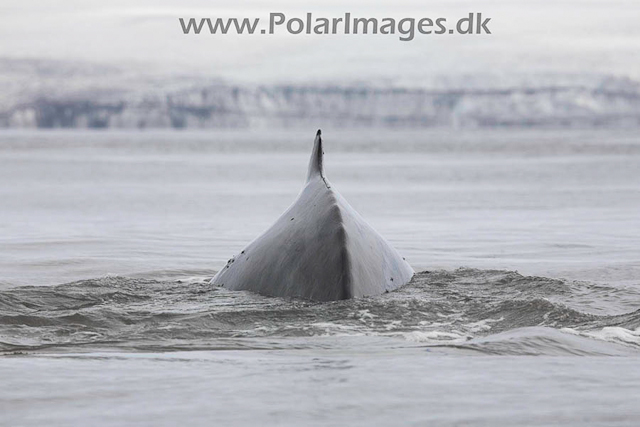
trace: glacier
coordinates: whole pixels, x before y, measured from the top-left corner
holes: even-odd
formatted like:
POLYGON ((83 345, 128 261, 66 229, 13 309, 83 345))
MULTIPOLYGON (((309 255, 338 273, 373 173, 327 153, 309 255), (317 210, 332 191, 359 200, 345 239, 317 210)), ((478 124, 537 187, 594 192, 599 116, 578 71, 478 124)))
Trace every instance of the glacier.
POLYGON ((120 128, 124 129, 169 128, 179 129, 240 128, 299 128, 321 126, 325 128, 411 128, 432 127, 455 128, 516 127, 636 127, 640 125, 640 82, 624 76, 585 74, 506 75, 438 76, 419 82, 382 81, 285 83, 251 84, 225 81, 204 76, 184 76, 153 74, 145 71, 93 65, 46 61, 1 59, 0 64, 0 128, 120 128))

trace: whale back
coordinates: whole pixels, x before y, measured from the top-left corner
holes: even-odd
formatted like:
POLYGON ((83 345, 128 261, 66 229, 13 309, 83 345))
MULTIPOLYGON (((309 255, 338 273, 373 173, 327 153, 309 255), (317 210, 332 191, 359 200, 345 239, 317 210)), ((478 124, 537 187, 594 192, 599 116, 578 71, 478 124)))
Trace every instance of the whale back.
POLYGON ((413 275, 413 270, 394 248, 365 221, 331 185, 324 175, 322 138, 319 130, 314 143, 305 185, 295 201, 274 224, 226 264, 212 280, 213 284, 234 290, 247 290, 270 296, 292 297, 323 301, 339 300, 377 294, 392 290, 407 283, 413 275))

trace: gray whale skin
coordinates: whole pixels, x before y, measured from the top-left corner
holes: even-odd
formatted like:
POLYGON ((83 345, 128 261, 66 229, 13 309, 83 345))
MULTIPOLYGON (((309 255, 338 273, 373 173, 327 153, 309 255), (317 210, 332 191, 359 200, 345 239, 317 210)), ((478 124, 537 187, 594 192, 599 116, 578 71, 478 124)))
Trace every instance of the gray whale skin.
POLYGON ((229 261, 211 280, 211 284, 234 290, 246 290, 269 296, 301 298, 319 301, 332 301, 379 294, 393 290, 409 282, 415 272, 411 267, 388 242, 369 225, 333 187, 325 177, 323 169, 323 154, 321 131, 317 130, 306 183, 295 201, 272 226, 229 261))

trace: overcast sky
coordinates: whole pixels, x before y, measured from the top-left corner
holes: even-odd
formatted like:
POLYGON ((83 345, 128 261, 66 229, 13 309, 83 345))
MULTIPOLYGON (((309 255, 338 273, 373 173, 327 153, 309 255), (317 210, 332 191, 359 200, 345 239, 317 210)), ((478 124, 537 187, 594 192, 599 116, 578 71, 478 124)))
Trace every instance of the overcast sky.
POLYGON ((387 78, 404 81, 419 81, 427 76, 452 74, 557 72, 570 73, 594 72, 640 77, 640 6, 637 0, 583 0, 419 1, 397 0, 380 2, 366 1, 327 1, 306 6, 301 1, 279 0, 275 1, 151 0, 134 1, 128 0, 103 1, 87 0, 3 0, 0 9, 0 57, 66 59, 121 65, 136 64, 155 70, 206 74, 238 81, 257 82, 387 78), (433 36, 417 35, 413 41, 401 42, 394 36, 371 35, 347 36, 297 36, 284 34, 244 36, 182 35, 178 17, 259 17, 266 21, 270 12, 281 12, 290 17, 303 17, 307 11, 318 17, 340 17, 346 12, 362 17, 429 18, 445 17, 451 21, 474 11, 492 18, 489 26, 494 34, 479 36, 451 35, 433 36))

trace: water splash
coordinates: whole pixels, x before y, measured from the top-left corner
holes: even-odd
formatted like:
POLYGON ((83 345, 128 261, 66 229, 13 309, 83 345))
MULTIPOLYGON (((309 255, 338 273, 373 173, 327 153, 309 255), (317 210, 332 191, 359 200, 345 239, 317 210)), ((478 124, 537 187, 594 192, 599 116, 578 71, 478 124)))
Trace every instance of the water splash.
POLYGON ((0 350, 5 352, 58 351, 80 351, 87 348, 166 351, 186 349, 253 348, 298 348, 322 345, 319 337, 364 337, 387 340, 390 345, 424 346, 496 354, 612 354, 640 351, 640 310, 628 310, 639 305, 635 289, 609 288, 605 285, 523 276, 515 272, 462 268, 452 271, 419 272, 410 284, 397 291, 376 297, 326 303, 265 297, 249 293, 228 291, 208 284, 209 276, 185 280, 153 280, 141 278, 109 277, 82 281, 51 287, 19 287, 0 292, 0 350), (609 295, 604 305, 600 294, 609 295))

